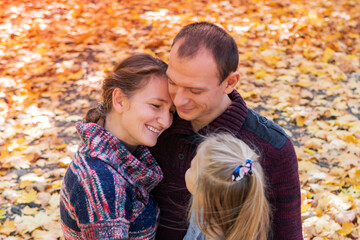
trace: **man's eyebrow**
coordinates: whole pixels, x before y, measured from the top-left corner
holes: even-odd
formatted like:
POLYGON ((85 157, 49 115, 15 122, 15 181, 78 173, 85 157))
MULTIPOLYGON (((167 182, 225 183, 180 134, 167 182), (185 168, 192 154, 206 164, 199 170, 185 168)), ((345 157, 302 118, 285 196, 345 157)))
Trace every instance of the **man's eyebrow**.
MULTIPOLYGON (((204 91, 206 90, 206 88, 202 88, 192 87, 185 87, 183 88, 195 90, 204 91)), ((168 79, 172 84, 173 82, 176 86, 176 84, 168 75, 168 79)))

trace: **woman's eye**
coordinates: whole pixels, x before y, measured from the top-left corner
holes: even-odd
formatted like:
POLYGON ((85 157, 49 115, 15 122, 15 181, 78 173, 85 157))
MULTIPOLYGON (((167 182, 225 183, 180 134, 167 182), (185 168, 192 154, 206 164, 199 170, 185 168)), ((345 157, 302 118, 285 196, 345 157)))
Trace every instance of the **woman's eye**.
POLYGON ((160 105, 155 104, 151 104, 153 107, 157 109, 160 108, 160 105))

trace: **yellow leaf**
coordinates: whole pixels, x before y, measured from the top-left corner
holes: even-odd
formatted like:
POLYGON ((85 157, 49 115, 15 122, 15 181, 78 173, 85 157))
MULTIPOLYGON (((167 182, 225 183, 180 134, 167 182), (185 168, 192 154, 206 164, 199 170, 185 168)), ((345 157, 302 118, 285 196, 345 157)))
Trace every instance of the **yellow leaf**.
POLYGON ((25 140, 22 136, 22 138, 20 138, 16 140, 17 144, 21 145, 22 144, 26 141, 25 140))
POLYGON ((58 209, 59 207, 60 199, 60 195, 59 193, 56 193, 52 194, 52 195, 49 201, 50 207, 52 209, 58 209))
POLYGON ((329 88, 327 89, 329 90, 336 90, 341 88, 343 87, 339 84, 333 86, 329 88))
POLYGON ((296 117, 296 125, 300 127, 303 127, 304 126, 305 118, 304 116, 300 116, 296 117))
POLYGON ((17 230, 16 229, 15 222, 14 221, 10 221, 8 218, 3 224, 1 228, 0 226, 0 233, 7 235, 11 235, 9 234, 13 232, 17 230))
POLYGON ((66 78, 72 80, 76 79, 80 79, 83 75, 82 70, 77 71, 79 72, 72 73, 66 78))
POLYGON ((356 181, 360 182, 360 169, 358 168, 356 168, 355 171, 355 177, 356 181))
POLYGON ((355 136, 351 135, 347 135, 346 137, 345 135, 344 141, 348 143, 352 143, 357 144, 358 142, 358 140, 355 136))
POLYGON ((347 221, 348 222, 346 222, 342 224, 342 228, 338 231, 341 235, 346 236, 352 232, 355 228, 352 225, 352 224, 347 221))
POLYGON ((266 55, 268 56, 264 56, 263 59, 266 64, 270 66, 275 66, 278 61, 279 61, 279 57, 275 55, 266 55))
POLYGON ((333 80, 339 81, 346 80, 347 80, 347 76, 344 74, 337 74, 339 75, 334 75, 332 76, 333 80))
POLYGON ((307 204, 302 204, 301 207, 301 214, 302 214, 308 211, 308 210, 311 206, 311 204, 309 203, 307 204))
POLYGON ((20 189, 26 188, 28 186, 33 183, 32 181, 28 180, 23 180, 25 181, 21 181, 19 185, 20 189))
POLYGON ((359 39, 360 37, 360 35, 355 33, 350 33, 349 32, 348 37, 355 39, 359 39))
POLYGON ((347 58, 352 59, 356 59, 358 57, 355 55, 350 55, 352 54, 348 55, 347 54, 347 58))
POLYGON ((2 160, 3 159, 8 156, 10 155, 8 149, 8 143, 5 143, 4 149, 5 150, 1 151, 0 157, 1 155, 2 160))
POLYGON ((38 53, 42 55, 48 52, 50 50, 46 47, 43 46, 39 47, 36 49, 38 53))
POLYGON ((299 82, 296 83, 296 85, 304 88, 307 88, 313 85, 313 83, 308 79, 300 79, 299 82))
POLYGON ((318 150, 322 148, 324 144, 324 140, 317 138, 311 138, 305 142, 304 147, 308 149, 314 149, 318 150))
POLYGON ((35 215, 38 211, 38 209, 36 208, 31 208, 28 206, 26 206, 22 211, 23 214, 28 215, 35 215))
POLYGON ((304 152, 311 154, 313 154, 317 151, 312 150, 308 148, 306 148, 305 147, 304 152))
POLYGON ((62 183, 62 180, 57 180, 59 181, 54 181, 56 182, 52 183, 52 186, 51 186, 53 189, 60 188, 62 183))
POLYGON ((64 143, 60 145, 55 147, 57 150, 61 150, 66 148, 67 146, 68 145, 64 143))
POLYGON ((250 60, 251 59, 253 54, 251 52, 247 52, 244 54, 240 54, 239 57, 240 62, 241 61, 250 60))
POLYGON ((0 209, 0 219, 4 219, 5 217, 6 211, 2 209, 0 209))
POLYGON ((301 73, 305 74, 309 73, 313 73, 313 74, 317 72, 317 71, 313 65, 307 64, 301 64, 301 65, 298 69, 301 73))
POLYGON ((322 62, 327 62, 333 57, 334 53, 334 51, 330 48, 326 48, 323 54, 322 58, 322 62))
POLYGON ((315 212, 317 217, 321 217, 323 214, 323 213, 322 209, 316 209, 315 212))
POLYGON ((266 71, 262 69, 260 70, 258 70, 254 71, 254 74, 256 78, 260 79, 265 77, 266 75, 266 71))
POLYGON ((281 76, 277 78, 279 81, 284 81, 289 83, 293 81, 294 80, 294 76, 288 75, 283 75, 285 76, 281 76))
POLYGON ((342 114, 340 112, 334 109, 330 109, 330 112, 331 116, 339 116, 342 114))
POLYGON ((32 188, 30 192, 24 192, 21 197, 17 199, 17 203, 29 203, 35 201, 37 198, 38 193, 33 189, 32 188))
POLYGON ((58 239, 61 235, 62 233, 58 231, 54 231, 40 230, 34 230, 31 235, 36 240, 56 239, 58 239))

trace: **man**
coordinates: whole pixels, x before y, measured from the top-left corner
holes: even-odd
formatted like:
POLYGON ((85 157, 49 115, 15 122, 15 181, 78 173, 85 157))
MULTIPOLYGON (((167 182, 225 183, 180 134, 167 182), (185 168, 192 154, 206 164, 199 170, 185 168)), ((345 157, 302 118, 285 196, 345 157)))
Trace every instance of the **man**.
POLYGON ((261 164, 264 170, 268 184, 268 192, 267 196, 273 209, 272 222, 272 232, 269 238, 293 240, 302 239, 302 227, 300 211, 301 201, 297 159, 292 142, 280 127, 246 106, 245 102, 235 88, 239 80, 239 75, 236 71, 238 64, 238 53, 237 46, 233 38, 222 29, 210 23, 201 22, 191 24, 183 28, 175 38, 172 46, 167 73, 169 78, 169 92, 177 111, 172 126, 159 137, 157 145, 151 150, 164 172, 164 179, 156 188, 154 192, 161 210, 159 226, 156 239, 163 240, 178 240, 182 239, 187 229, 186 211, 190 195, 185 186, 184 176, 195 153, 201 135, 216 131, 229 131, 255 149, 261 156, 261 164))

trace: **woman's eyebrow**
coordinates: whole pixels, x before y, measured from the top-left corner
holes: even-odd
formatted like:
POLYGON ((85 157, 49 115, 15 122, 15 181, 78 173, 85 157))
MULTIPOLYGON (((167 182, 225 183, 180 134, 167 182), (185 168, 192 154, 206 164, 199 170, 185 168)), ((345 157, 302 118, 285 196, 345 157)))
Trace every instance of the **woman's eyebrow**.
POLYGON ((151 100, 155 100, 166 103, 169 102, 167 100, 160 98, 154 98, 151 100))

